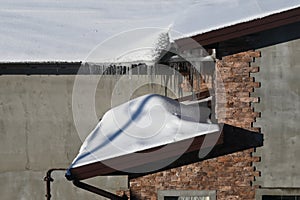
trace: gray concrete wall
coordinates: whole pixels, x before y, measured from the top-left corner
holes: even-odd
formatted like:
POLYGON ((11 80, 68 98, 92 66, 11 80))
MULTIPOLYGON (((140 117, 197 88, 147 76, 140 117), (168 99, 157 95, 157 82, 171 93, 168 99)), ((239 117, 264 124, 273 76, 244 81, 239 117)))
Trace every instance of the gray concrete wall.
POLYGON ((260 49, 262 57, 256 60, 256 64, 260 67, 260 72, 255 74, 256 81, 261 82, 261 88, 255 90, 253 96, 257 96, 261 98, 260 104, 255 104, 255 110, 261 112, 262 116, 254 125, 261 128, 264 135, 264 146, 258 149, 257 155, 262 157, 261 162, 256 164, 257 170, 261 172, 261 177, 255 182, 263 187, 286 187, 291 188, 300 187, 300 172, 299 168, 300 164, 300 89, 300 39, 265 48, 260 49))
MULTIPOLYGON (((51 168, 67 168, 77 154, 82 142, 74 124, 72 105, 72 94, 75 76, 54 76, 40 75, 24 76, 26 75, 14 76, 4 75, 0 77, 0 148, 0 200, 20 199, 24 200, 45 199, 45 184, 43 181, 46 171, 51 168)), ((66 181, 64 177, 64 172, 55 172, 52 191, 53 195, 53 199, 100 199, 94 195, 74 187, 71 182, 66 181)), ((140 76, 134 76, 130 79, 122 80, 121 87, 116 89, 117 104, 121 103, 126 100, 124 94, 132 93, 132 97, 151 92, 162 93, 166 92, 163 87, 146 85, 142 86, 146 77, 140 76), (139 84, 140 86, 136 90, 132 91, 133 86, 139 84), (128 81, 133 84, 132 88, 128 81)), ((97 88, 95 97, 96 103, 95 109, 99 119, 111 106, 111 94, 118 79, 112 76, 107 76, 100 80, 97 88)), ((100 177, 91 181, 95 184, 111 191, 115 191, 121 189, 126 189, 128 185, 126 177, 100 177)), ((91 122, 87 127, 86 133, 93 129, 96 122, 91 122)), ((86 87, 89 87, 89 80, 93 78, 88 76, 83 76, 86 81, 86 87)), ((156 77, 158 83, 162 77, 156 77)), ((83 90, 82 97, 86 96, 83 90)), ((168 92, 172 97, 172 92, 168 92)))

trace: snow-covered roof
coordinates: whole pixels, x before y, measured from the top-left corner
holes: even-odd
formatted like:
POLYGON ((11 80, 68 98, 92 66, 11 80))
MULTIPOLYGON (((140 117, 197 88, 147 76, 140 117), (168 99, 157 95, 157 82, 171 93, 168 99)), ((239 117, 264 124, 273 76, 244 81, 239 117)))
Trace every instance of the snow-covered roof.
POLYGON ((116 0, 112 1, 102 0, 61 0, 59 1, 47 0, 40 1, 36 0, 2 0, 0 8, 0 61, 85 61, 90 52, 98 45, 109 38, 122 32, 134 29, 148 27, 154 27, 167 28, 180 10, 184 7, 193 4, 194 0, 165 0, 167 1, 155 0, 150 1, 142 0, 116 0))
POLYGON ((220 129, 219 125, 210 123, 209 120, 210 109, 206 107, 200 107, 197 105, 185 105, 167 97, 155 94, 149 94, 137 98, 109 110, 95 128, 86 139, 83 144, 78 155, 71 164, 70 169, 97 162, 156 147, 192 138, 198 136, 219 131, 220 129))
MULTIPOLYGON (((126 31, 111 37, 95 47, 88 55, 85 60, 85 62, 96 63, 120 63, 124 64, 128 63, 132 63, 136 64, 141 63, 153 63, 159 55, 161 50, 165 47, 159 45, 158 41, 160 41, 163 36, 168 34, 168 29, 162 28, 147 27, 147 28, 134 29, 129 31, 126 31)), ((169 38, 166 38, 167 42, 169 42, 169 38)))
MULTIPOLYGON (((123 0, 112 1, 98 0, 89 0, 83 1, 75 0, 66 0, 56 1, 46 0, 42 1, 32 0, 2 0, 0 11, 0 61, 4 62, 13 61, 85 61, 92 51, 101 43, 111 37, 122 32, 134 29, 148 27, 157 27, 165 29, 172 27, 171 39, 175 40, 180 38, 187 37, 247 21, 256 19, 287 10, 300 6, 300 0, 265 0, 263 1, 253 0, 167 0, 163 1, 159 0, 148 1, 144 0, 139 1, 123 0)), ((148 59, 149 54, 143 55, 139 50, 139 60, 148 59)), ((118 44, 114 44, 108 51, 113 52, 118 44)), ((130 56, 128 60, 136 59, 136 56, 130 56)), ((129 48, 126 52, 134 50, 129 48)), ((128 45, 133 42, 129 40, 128 45)), ((121 44, 126 46, 126 42, 121 44)))

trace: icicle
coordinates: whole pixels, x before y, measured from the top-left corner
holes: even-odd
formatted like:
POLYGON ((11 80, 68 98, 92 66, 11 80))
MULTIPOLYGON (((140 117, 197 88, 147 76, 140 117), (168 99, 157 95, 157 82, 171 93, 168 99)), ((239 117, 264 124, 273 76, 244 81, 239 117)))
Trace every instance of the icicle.
POLYGON ((161 73, 160 76, 161 80, 160 85, 164 86, 163 85, 163 75, 161 73))
POLYGON ((168 79, 169 77, 167 73, 164 75, 163 74, 164 78, 164 95, 167 96, 168 96, 167 92, 168 84, 168 79))
POLYGON ((178 86, 177 84, 178 90, 178 96, 181 97, 182 97, 182 90, 181 86, 182 80, 182 75, 179 75, 178 78, 178 86))
POLYGON ((173 87, 172 88, 176 95, 176 88, 177 90, 176 85, 176 81, 175 83, 176 79, 175 76, 176 78, 176 63, 174 63, 173 68, 174 72, 173 70, 173 87))
POLYGON ((153 65, 152 65, 148 67, 150 68, 150 74, 151 82, 155 81, 154 80, 154 72, 153 65))
POLYGON ((132 71, 129 76, 129 94, 132 95, 132 81, 133 83, 132 78, 132 71))
POLYGON ((120 64, 118 67, 118 75, 122 75, 123 70, 123 66, 120 64))
POLYGON ((121 75, 125 75, 126 73, 126 67, 125 66, 121 66, 121 75))
POLYGON ((190 91, 192 94, 192 99, 194 99, 194 87, 193 80, 194 82, 193 71, 193 65, 194 67, 193 63, 193 61, 190 65, 189 69, 190 73, 189 81, 191 88, 190 86, 190 91))
POLYGON ((172 88, 172 82, 173 84, 172 79, 172 74, 168 75, 168 80, 170 80, 170 88, 172 88))
MULTIPOLYGON (((154 82, 155 74, 155 64, 153 65, 151 65, 151 82, 153 83, 154 82)), ((154 86, 152 83, 152 89, 154 90, 154 86)), ((153 92, 154 92, 155 91, 153 91, 153 92)))
POLYGON ((125 67, 126 67, 126 74, 128 77, 130 69, 130 68, 127 64, 125 67))
POLYGON ((131 69, 127 70, 129 71, 129 78, 131 81, 132 77, 132 71, 133 69, 131 64, 129 67, 131 69))
POLYGON ((180 87, 181 81, 181 76, 182 76, 181 74, 178 78, 178 94, 180 97, 181 89, 181 85, 180 87))
POLYGON ((177 93, 178 91, 177 96, 181 97, 180 96, 180 76, 182 76, 180 72, 181 72, 181 63, 178 63, 178 69, 177 84, 177 93))
MULTIPOLYGON (((196 71, 197 77, 197 84, 198 92, 201 92, 201 75, 199 71, 196 71)), ((201 64, 199 61, 199 63, 201 69, 201 64)))
POLYGON ((117 65, 115 67, 115 78, 117 82, 119 78, 121 73, 120 72, 120 66, 121 64, 117 65))
POLYGON ((120 70, 120 66, 118 65, 116 65, 115 68, 115 74, 116 76, 120 75, 120 71, 118 70, 120 70))

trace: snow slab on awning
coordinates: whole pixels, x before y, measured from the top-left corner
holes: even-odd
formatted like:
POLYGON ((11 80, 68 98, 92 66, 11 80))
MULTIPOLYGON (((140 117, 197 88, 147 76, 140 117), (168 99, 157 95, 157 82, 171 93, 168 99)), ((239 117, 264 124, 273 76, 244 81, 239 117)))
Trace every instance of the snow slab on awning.
MULTIPOLYGON (((215 145, 218 146, 224 142, 221 130, 221 126, 209 122, 210 109, 206 107, 200 107, 196 104, 185 105, 167 97, 155 94, 149 94, 132 100, 108 111, 103 117, 96 127, 85 140, 77 156, 72 163, 67 172, 66 177, 71 180, 75 179, 80 180, 96 176, 103 175, 125 174, 129 175, 138 174, 145 174, 172 166, 180 166, 201 159, 199 152, 199 148, 212 150, 215 145), (197 153, 196 160, 193 158, 196 151, 197 153), (183 160, 184 155, 188 155, 183 160), (206 139, 207 135, 211 136, 206 139)), ((223 146, 222 149, 229 152, 263 145, 261 134, 258 135, 254 134, 248 137, 244 130, 234 130, 226 125, 225 128, 227 132, 238 133, 243 133, 243 141, 231 142, 242 139, 235 135, 233 140, 229 138, 230 146, 239 145, 238 149, 233 149, 223 146), (246 140, 250 143, 245 145, 246 140)), ((219 155, 218 151, 214 156, 219 155)))
POLYGON ((95 162, 104 160, 119 156, 144 150, 194 137, 200 135, 218 131, 220 127, 216 124, 208 123, 210 111, 209 107, 199 107, 196 105, 185 105, 167 97, 156 94, 148 94, 132 100, 114 108, 108 111, 86 139, 83 144, 78 155, 72 163, 71 167, 77 167, 95 162))

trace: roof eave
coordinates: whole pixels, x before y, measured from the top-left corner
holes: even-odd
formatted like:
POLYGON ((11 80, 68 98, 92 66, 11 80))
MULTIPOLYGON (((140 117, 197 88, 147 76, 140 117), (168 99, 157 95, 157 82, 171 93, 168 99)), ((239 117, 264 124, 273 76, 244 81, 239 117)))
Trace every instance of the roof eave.
POLYGON ((191 37, 175 40, 176 44, 182 49, 188 49, 195 41, 204 47, 216 44, 221 42, 251 34, 260 32, 268 30, 282 26, 298 22, 300 21, 300 7, 292 9, 278 13, 267 16, 262 18, 256 19, 246 22, 241 23, 211 31, 195 35, 191 37))

